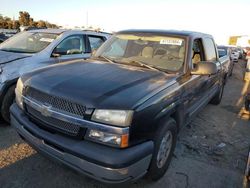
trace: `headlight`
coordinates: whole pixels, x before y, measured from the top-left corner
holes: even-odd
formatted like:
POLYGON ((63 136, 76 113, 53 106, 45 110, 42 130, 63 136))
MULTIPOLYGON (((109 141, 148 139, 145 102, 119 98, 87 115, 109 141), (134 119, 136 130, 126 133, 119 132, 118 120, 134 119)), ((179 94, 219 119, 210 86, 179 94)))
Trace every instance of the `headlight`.
POLYGON ((16 102, 18 106, 22 109, 23 109, 23 95, 22 97, 23 93, 23 83, 21 79, 19 78, 17 83, 15 91, 16 97, 16 102))
POLYGON ((96 109, 93 114, 91 119, 94 121, 109 124, 124 127, 128 126, 131 124, 133 113, 133 111, 129 110, 104 110, 96 109))
POLYGON ((117 147, 124 148, 128 146, 128 141, 129 137, 128 134, 119 135, 117 134, 107 133, 102 131, 96 130, 89 130, 87 134, 87 139, 92 140, 96 142, 100 142, 100 143, 117 147))

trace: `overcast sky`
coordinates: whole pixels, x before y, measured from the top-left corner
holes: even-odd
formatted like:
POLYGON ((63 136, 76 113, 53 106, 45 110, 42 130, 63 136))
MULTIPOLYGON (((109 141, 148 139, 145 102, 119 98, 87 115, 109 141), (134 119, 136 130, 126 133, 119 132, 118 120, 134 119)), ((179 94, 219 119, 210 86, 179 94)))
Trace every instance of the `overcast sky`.
POLYGON ((205 1, 199 0, 191 0, 187 1, 181 0, 127 0, 122 1, 116 0, 107 0, 103 1, 97 0, 23 0, 0 0, 0 14, 6 16, 18 18, 19 10, 28 11, 35 20, 45 20, 59 25, 71 27, 78 26, 86 26, 87 22, 87 14, 88 16, 88 26, 100 27, 108 31, 116 31, 124 29, 139 28, 190 30, 198 31, 208 33, 214 35, 218 44, 227 44, 229 35, 250 35, 250 0, 209 0, 205 1))

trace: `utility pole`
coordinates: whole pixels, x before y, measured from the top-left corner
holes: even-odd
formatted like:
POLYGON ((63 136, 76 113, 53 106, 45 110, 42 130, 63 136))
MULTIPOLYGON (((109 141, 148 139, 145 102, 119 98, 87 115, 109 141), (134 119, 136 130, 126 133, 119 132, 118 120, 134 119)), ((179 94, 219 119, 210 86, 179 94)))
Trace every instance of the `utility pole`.
POLYGON ((86 17, 86 28, 88 28, 88 12, 87 10, 86 17))

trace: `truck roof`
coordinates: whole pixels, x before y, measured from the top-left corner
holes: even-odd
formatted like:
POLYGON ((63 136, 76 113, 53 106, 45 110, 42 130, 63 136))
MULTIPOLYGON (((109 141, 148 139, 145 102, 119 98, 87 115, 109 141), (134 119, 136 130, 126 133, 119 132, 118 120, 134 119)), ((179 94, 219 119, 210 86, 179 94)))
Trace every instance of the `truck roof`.
POLYGON ((192 31, 178 30, 163 30, 147 29, 131 29, 129 30, 125 30, 117 32, 118 33, 122 33, 126 34, 125 33, 129 34, 136 33, 148 33, 164 35, 179 35, 187 37, 203 37, 207 36, 208 37, 212 37, 211 35, 199 32, 192 31))
POLYGON ((59 34, 61 34, 65 32, 71 32, 75 33, 75 32, 77 33, 81 32, 87 34, 92 34, 94 33, 102 35, 108 35, 106 36, 110 35, 109 33, 101 32, 91 31, 87 30, 67 29, 36 29, 34 30, 30 30, 27 32, 32 32, 36 33, 34 32, 44 33, 59 34))

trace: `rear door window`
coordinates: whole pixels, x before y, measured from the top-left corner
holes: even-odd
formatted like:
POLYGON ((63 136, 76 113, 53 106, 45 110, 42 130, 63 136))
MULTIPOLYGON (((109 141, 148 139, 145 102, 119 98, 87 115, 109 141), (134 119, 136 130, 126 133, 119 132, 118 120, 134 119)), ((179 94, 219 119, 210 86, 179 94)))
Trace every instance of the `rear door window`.
POLYGON ((88 37, 89 39, 91 50, 94 51, 98 49, 105 41, 104 37, 98 36, 89 35, 88 37))

